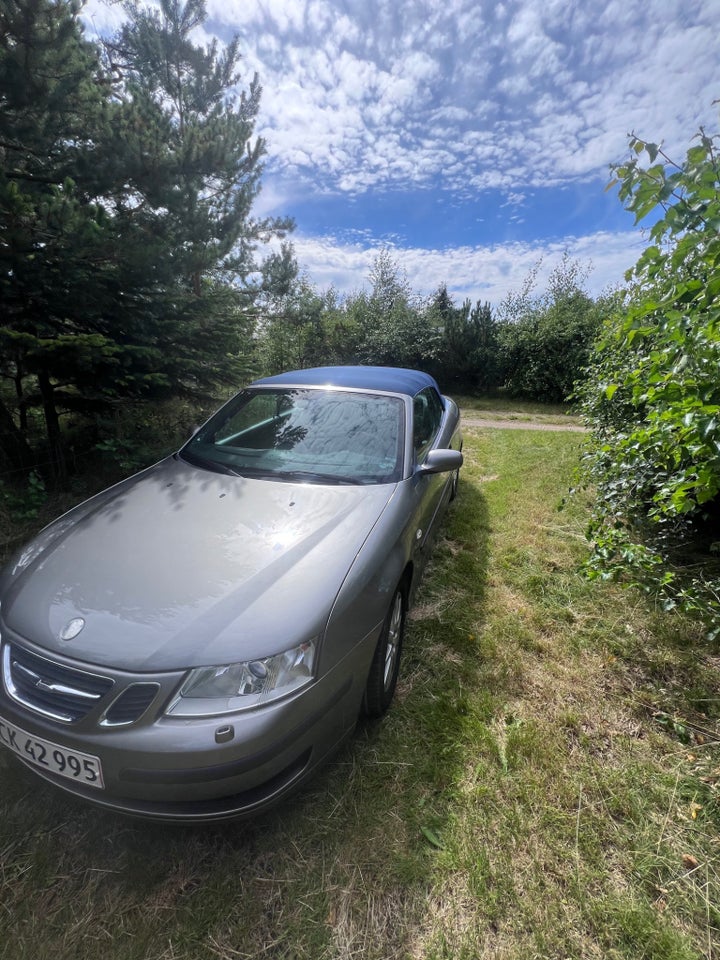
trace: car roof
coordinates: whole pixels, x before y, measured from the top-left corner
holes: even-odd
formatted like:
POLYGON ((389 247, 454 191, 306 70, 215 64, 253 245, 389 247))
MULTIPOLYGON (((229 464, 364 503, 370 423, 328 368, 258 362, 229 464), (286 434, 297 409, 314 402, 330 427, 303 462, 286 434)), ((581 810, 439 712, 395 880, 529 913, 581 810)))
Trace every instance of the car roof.
POLYGON ((434 378, 424 372, 403 368, 358 365, 356 366, 328 366, 287 372, 255 381, 251 386, 264 385, 281 385, 326 386, 345 387, 375 391, 385 391, 413 396, 424 388, 432 387, 440 394, 438 386, 434 378))

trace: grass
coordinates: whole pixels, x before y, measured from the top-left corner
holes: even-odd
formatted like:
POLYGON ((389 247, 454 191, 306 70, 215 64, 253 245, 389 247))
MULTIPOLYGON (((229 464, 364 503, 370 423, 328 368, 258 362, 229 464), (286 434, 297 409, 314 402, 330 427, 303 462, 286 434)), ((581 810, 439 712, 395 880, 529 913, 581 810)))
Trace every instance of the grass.
POLYGON ((580 422, 576 409, 570 404, 560 403, 553 404, 536 402, 499 395, 494 397, 486 396, 453 395, 455 400, 468 417, 478 416, 487 419, 531 421, 543 422, 549 424, 576 423, 580 422))
POLYGON ((718 686, 720 660, 693 624, 653 612, 635 595, 588 583, 579 574, 587 504, 576 499, 560 513, 556 506, 569 486, 580 440, 570 433, 467 429, 459 499, 452 505, 408 630, 397 701, 382 723, 361 723, 353 742, 298 796, 258 820, 199 829, 169 828, 107 816, 57 794, 0 753, 0 956, 9 960, 82 960, 103 954, 108 960, 351 960, 528 960, 538 958, 677 960, 720 957, 718 686))

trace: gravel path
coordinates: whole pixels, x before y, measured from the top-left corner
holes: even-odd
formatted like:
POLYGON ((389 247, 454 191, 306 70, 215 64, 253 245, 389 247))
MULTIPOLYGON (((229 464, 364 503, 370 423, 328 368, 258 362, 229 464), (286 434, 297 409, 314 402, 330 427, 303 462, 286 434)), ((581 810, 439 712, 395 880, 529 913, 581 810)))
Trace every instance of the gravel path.
POLYGON ((462 415, 462 424, 467 427, 549 431, 559 431, 585 433, 587 428, 577 424, 559 424, 528 420, 510 419, 480 418, 462 415))

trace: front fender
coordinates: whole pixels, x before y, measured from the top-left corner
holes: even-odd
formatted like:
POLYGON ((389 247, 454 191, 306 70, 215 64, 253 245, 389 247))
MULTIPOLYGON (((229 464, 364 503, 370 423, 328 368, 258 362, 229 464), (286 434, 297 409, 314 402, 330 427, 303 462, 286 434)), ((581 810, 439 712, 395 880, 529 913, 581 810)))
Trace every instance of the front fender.
POLYGON ((376 645, 378 636, 395 591, 411 559, 414 532, 413 511, 408 509, 408 498, 413 495, 409 484, 401 483, 355 559, 337 595, 329 616, 320 653, 320 673, 328 671, 360 644, 366 646, 368 668, 376 645))

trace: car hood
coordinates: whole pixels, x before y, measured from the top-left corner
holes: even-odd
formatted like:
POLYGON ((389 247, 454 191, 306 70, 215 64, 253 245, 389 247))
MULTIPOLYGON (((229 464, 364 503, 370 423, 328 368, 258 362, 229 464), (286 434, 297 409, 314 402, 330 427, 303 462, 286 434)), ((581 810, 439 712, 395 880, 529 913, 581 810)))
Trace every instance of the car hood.
POLYGON ((9 629, 47 650, 84 662, 135 671, 172 670, 272 655, 321 633, 338 591, 359 550, 393 494, 396 485, 325 485, 281 482, 222 475, 197 468, 178 459, 170 458, 79 506, 47 528, 3 572, 1 617, 9 629), (71 640, 60 640, 60 633, 77 617, 86 621, 80 633, 71 640))

